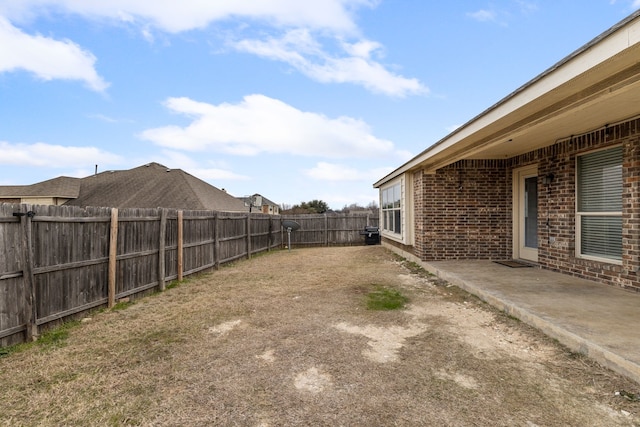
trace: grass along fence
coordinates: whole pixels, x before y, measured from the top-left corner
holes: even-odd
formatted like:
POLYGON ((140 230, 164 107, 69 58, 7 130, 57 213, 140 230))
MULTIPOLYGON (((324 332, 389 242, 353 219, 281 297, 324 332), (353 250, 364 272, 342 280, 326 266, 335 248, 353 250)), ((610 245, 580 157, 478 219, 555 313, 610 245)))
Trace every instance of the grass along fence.
POLYGON ((200 211, 180 211, 172 209, 126 209, 0 204, 0 347, 34 339, 41 328, 100 307, 112 307, 118 300, 157 290, 164 290, 167 282, 206 270, 218 268, 222 264, 285 245, 288 237, 281 226, 282 219, 293 219, 301 224, 301 229, 291 234, 292 246, 350 245, 364 243, 360 232, 367 225, 377 225, 377 217, 366 215, 317 215, 275 216, 259 214, 200 211))

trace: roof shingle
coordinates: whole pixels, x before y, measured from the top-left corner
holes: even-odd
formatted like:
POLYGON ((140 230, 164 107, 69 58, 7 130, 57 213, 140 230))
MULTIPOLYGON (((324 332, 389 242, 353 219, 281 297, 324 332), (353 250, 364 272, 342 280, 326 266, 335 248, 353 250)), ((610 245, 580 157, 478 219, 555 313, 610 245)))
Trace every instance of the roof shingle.
POLYGON ((123 208, 155 208, 159 207, 192 210, 210 210, 234 212, 247 211, 248 209, 243 202, 221 190, 179 169, 171 169, 157 163, 151 163, 129 170, 107 171, 81 179, 79 196, 75 199, 68 201, 65 205, 82 206, 99 206, 123 208))

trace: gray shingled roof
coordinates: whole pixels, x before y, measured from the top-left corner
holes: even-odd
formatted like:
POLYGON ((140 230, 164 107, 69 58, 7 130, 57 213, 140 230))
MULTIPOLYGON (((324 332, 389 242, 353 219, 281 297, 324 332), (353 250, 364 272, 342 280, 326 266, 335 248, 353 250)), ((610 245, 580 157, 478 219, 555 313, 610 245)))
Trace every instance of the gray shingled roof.
POLYGON ((56 178, 30 185, 0 186, 0 197, 13 197, 17 198, 24 197, 47 197, 70 198, 74 198, 78 197, 80 190, 80 180, 82 179, 62 176, 56 178))
POLYGON ((95 206, 125 208, 155 208, 159 207, 192 210, 211 210, 233 212, 248 211, 243 202, 219 189, 179 169, 170 169, 158 163, 151 163, 129 170, 107 171, 81 179, 79 196, 75 199, 68 201, 65 205, 82 206, 95 206))

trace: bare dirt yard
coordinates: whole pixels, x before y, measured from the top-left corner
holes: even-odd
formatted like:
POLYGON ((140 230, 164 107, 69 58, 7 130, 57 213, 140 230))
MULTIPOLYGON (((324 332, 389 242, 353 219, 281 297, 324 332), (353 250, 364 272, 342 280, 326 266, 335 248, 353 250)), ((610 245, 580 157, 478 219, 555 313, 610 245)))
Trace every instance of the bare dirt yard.
POLYGON ((71 328, 67 339, 47 345, 30 346, 0 358, 0 425, 49 426, 123 425, 164 426, 594 426, 640 426, 640 404, 636 399, 639 386, 569 351, 547 337, 408 263, 380 246, 342 247, 271 252, 189 280, 163 293, 147 297, 119 309, 100 311, 71 328), (409 299, 404 309, 388 311, 367 310, 367 295, 381 287, 398 291, 409 299))

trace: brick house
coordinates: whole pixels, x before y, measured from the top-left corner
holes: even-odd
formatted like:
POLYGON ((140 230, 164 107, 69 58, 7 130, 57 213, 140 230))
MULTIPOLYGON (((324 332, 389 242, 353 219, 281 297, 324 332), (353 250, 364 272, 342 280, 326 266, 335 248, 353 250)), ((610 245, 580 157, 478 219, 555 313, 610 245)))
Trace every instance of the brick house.
POLYGON ((542 268, 640 291, 640 12, 636 12, 547 70, 374 184, 380 191, 382 243, 406 255, 423 261, 484 259, 489 260, 517 259, 536 264, 542 268))
POLYGON ((257 193, 251 196, 239 197, 248 208, 250 212, 258 212, 266 214, 275 215, 280 215, 280 206, 274 202, 261 195, 257 193))

